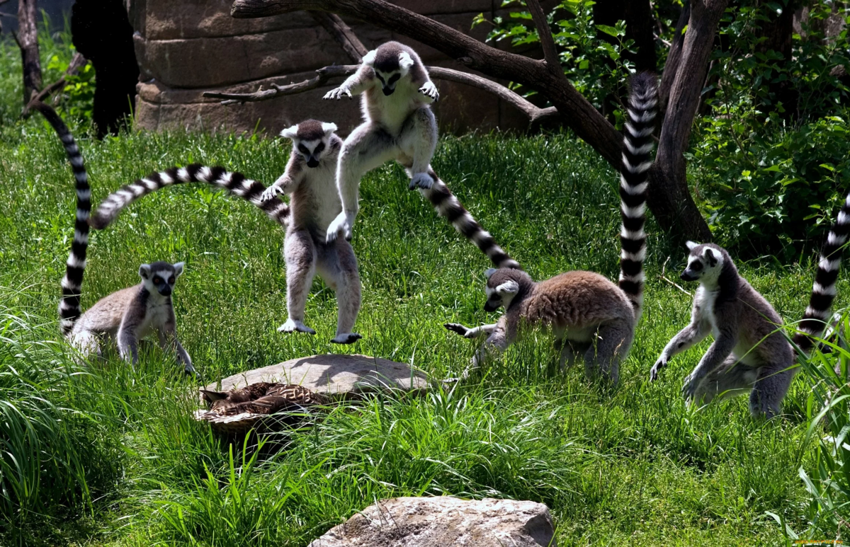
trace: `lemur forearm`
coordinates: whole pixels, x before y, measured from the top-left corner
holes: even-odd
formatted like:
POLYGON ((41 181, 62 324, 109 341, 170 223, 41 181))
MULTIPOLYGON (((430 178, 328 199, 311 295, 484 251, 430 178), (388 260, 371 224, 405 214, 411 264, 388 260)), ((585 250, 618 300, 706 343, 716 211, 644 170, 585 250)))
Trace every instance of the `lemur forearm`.
POLYGON ((737 342, 737 338, 730 334, 721 332, 689 376, 690 381, 701 379, 719 367, 732 352, 735 347, 737 342))
POLYGON ((678 354, 687 350, 693 346, 704 340, 711 329, 699 322, 693 322, 684 328, 669 341, 662 352, 662 358, 668 361, 678 354))

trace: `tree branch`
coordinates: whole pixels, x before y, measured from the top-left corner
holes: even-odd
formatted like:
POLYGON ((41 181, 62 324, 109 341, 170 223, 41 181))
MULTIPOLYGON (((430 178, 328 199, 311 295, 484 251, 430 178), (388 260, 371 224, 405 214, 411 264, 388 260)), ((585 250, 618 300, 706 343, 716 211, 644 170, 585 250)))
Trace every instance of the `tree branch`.
POLYGON ((49 96, 63 89, 67 83, 66 76, 75 75, 89 62, 81 53, 76 52, 65 72, 65 76, 46 87, 33 98, 27 105, 24 110, 24 114, 28 113, 33 103, 42 102, 49 96))
POLYGON ((334 14, 316 11, 309 11, 310 16, 321 25, 340 45, 345 52, 353 62, 359 63, 368 50, 341 18, 334 14))
POLYGON ((662 76, 659 92, 659 100, 662 114, 665 111, 673 81, 676 75, 682 55, 682 46, 684 42, 684 30, 690 17, 690 2, 686 0, 679 18, 676 27, 662 76))
MULTIPOLYGON (((455 82, 479 88, 489 92, 512 105, 524 113, 528 118, 531 126, 538 124, 544 120, 558 117, 558 111, 555 107, 540 108, 506 87, 485 78, 472 74, 444 67, 427 67, 430 75, 436 79, 455 82)), ((234 93, 204 92, 203 97, 223 99, 222 104, 239 104, 269 100, 279 97, 301 93, 324 86, 331 78, 347 76, 356 72, 358 65, 335 65, 318 69, 316 77, 297 83, 285 85, 272 84, 272 89, 260 90, 250 93, 234 93)))
POLYGON ((230 15, 238 18, 257 17, 303 10, 332 12, 353 17, 399 33, 430 46, 476 70, 493 78, 513 81, 538 91, 554 105, 564 123, 616 168, 620 168, 622 136, 569 82, 563 74, 556 74, 540 61, 512 53, 500 51, 435 20, 412 12, 383 0, 234 0, 230 15))
POLYGON ((31 98, 38 92, 42 85, 42 73, 40 63, 37 34, 37 13, 36 0, 19 0, 18 7, 18 22, 19 30, 13 36, 21 51, 24 89, 24 105, 28 104, 31 98))
POLYGON ((563 76, 563 71, 561 67, 559 55, 548 22, 546 15, 541 6, 538 0, 526 0, 526 4, 531 14, 539 35, 544 54, 545 63, 550 71, 557 72, 563 76))

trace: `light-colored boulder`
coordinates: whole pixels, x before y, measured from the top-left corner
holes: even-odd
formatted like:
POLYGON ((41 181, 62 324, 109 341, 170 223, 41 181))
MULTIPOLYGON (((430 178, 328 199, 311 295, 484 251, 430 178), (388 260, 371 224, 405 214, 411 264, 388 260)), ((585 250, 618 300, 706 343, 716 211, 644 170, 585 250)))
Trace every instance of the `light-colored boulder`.
POLYGON ((309 547, 504 547, 555 547, 554 528, 551 516, 546 506, 537 502, 494 499, 464 500, 452 497, 406 497, 380 501, 352 517, 345 523, 335 527, 311 543, 309 547))
POLYGON ((363 355, 345 355, 325 354, 293 359, 282 363, 240 373, 221 380, 219 389, 217 382, 205 387, 210 390, 228 391, 258 382, 272 382, 301 385, 311 391, 342 399, 352 397, 358 397, 364 393, 387 389, 410 391, 427 389, 429 382, 425 373, 405 364, 363 355))

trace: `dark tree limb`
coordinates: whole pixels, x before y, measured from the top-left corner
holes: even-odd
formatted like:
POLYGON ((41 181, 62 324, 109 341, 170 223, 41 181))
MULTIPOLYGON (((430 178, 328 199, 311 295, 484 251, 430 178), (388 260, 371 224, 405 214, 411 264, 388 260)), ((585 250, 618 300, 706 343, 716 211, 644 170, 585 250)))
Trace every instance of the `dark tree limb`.
POLYGON ((558 74, 566 80, 561 66, 560 59, 548 21, 547 17, 538 0, 527 0, 526 4, 532 16, 534 22, 537 29, 539 38, 543 49, 545 64, 550 71, 558 74))
POLYGON ((665 112, 671 88, 678 69, 682 54, 682 48, 684 41, 684 30, 690 17, 690 3, 686 0, 676 26, 673 39, 662 76, 659 91, 660 111, 665 112))
MULTIPOLYGON (((510 80, 537 91, 554 105, 562 121, 618 170, 621 164, 622 135, 576 90, 560 71, 551 71, 545 62, 498 50, 447 26, 383 0, 235 0, 230 13, 236 18, 259 17, 302 10, 325 11, 353 17, 402 34, 428 45, 493 78, 510 80)), ((692 7, 688 31, 682 45, 681 59, 675 70, 676 77, 671 86, 669 105, 661 136, 656 164, 651 173, 652 178, 649 205, 662 229, 677 236, 706 241, 710 240, 710 233, 691 196, 687 186, 683 153, 687 146, 710 51, 719 18, 728 0, 692 0, 699 8, 692 7)))
POLYGON ((31 99, 42 88, 42 73, 40 63, 37 35, 37 0, 19 0, 18 7, 18 31, 14 34, 14 38, 21 51, 23 72, 24 96, 24 105, 28 104, 31 99))
POLYGON ((319 23, 340 45, 345 52, 353 62, 359 63, 368 50, 357 37, 344 21, 335 14, 316 11, 308 12, 313 19, 319 23))
MULTIPOLYGON (((455 82, 479 88, 489 92, 512 105, 521 111, 528 117, 530 127, 535 126, 545 120, 558 117, 558 112, 554 107, 540 108, 506 87, 485 78, 473 74, 442 67, 427 67, 430 75, 436 79, 455 82)), ((221 104, 241 104, 247 102, 258 102, 289 95, 297 94, 321 87, 333 78, 347 76, 356 72, 358 65, 335 65, 318 69, 316 77, 304 81, 286 85, 272 84, 272 89, 260 90, 250 93, 234 93, 204 92, 203 96, 209 98, 223 99, 221 104)))
POLYGON ((62 90, 67 84, 66 76, 76 75, 89 61, 77 51, 68 66, 63 77, 51 84, 47 86, 36 95, 25 108, 24 113, 28 113, 32 105, 37 102, 44 102, 46 98, 53 94, 62 90))

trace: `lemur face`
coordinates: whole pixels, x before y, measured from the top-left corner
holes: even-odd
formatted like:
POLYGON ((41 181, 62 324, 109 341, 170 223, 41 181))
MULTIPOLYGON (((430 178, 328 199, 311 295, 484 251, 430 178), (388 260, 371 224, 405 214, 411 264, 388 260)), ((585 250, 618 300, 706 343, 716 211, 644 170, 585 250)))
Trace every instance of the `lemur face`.
POLYGON ((155 262, 151 264, 141 264, 139 273, 142 278, 145 288, 152 294, 159 294, 163 296, 167 296, 171 295, 177 278, 182 274, 184 266, 183 262, 172 264, 165 262, 155 262))
POLYGON ((502 270, 488 269, 485 273, 488 279, 485 289, 487 296, 487 300, 484 306, 484 310, 490 312, 495 311, 500 307, 508 308, 511 302, 519 290, 519 283, 515 280, 509 278, 511 273, 517 270, 504 269, 502 270))
POLYGON ((401 45, 395 42, 389 42, 364 56, 363 63, 373 67, 376 76, 382 87, 382 91, 385 96, 392 95, 398 82, 407 75, 414 62, 413 58, 405 50, 399 49, 401 45))
POLYGON ((318 166, 330 147, 330 140, 337 128, 336 124, 321 122, 314 120, 308 120, 283 130, 281 136, 292 140, 293 150, 304 160, 308 167, 313 168, 318 166))
POLYGON ((687 266, 680 276, 685 281, 695 281, 700 280, 704 282, 716 280, 720 273, 723 265, 723 256, 719 250, 706 244, 701 245, 688 241, 686 244, 690 251, 687 266))

